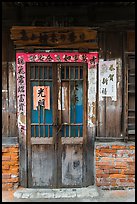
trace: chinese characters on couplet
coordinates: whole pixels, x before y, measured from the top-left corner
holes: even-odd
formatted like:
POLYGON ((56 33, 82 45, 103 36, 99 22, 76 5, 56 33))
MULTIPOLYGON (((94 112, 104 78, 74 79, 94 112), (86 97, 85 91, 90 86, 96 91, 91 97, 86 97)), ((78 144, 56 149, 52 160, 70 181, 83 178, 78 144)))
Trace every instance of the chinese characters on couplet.
POLYGON ((111 97, 112 99, 112 100, 116 101, 117 99, 117 90, 116 83, 117 85, 117 80, 116 73, 117 75, 116 68, 116 60, 111 60, 107 61, 100 61, 99 64, 99 100, 103 100, 102 96, 103 97, 111 97))
POLYGON ((25 65, 23 57, 18 57, 17 62, 18 71, 17 72, 18 87, 17 92, 18 90, 18 105, 19 103, 18 108, 19 108, 18 111, 22 113, 26 110, 24 110, 25 103, 24 105, 25 101, 25 84, 24 86, 25 82, 25 78, 24 63, 25 65))

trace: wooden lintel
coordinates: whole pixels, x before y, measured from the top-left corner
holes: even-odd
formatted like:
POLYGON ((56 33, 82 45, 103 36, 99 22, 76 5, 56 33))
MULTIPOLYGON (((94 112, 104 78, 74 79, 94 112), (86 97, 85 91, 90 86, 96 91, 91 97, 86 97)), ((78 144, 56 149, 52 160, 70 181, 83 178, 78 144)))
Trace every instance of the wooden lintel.
POLYGON ((57 48, 74 48, 72 49, 79 48, 98 49, 97 42, 97 31, 90 29, 92 28, 86 27, 44 27, 24 26, 13 26, 11 29, 11 38, 14 42, 17 48, 30 46, 35 47, 45 47, 46 49, 57 48))

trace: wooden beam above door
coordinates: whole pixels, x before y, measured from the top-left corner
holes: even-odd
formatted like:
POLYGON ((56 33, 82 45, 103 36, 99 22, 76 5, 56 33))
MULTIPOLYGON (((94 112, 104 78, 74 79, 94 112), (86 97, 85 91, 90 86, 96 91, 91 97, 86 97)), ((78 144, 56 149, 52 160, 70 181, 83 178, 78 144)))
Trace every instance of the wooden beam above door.
POLYGON ((88 27, 44 27, 24 26, 13 26, 11 29, 11 38, 14 42, 14 45, 18 48, 27 48, 25 47, 41 48, 41 47, 46 49, 59 48, 69 48, 76 49, 83 48, 94 49, 98 49, 97 42, 97 31, 92 29, 88 27))

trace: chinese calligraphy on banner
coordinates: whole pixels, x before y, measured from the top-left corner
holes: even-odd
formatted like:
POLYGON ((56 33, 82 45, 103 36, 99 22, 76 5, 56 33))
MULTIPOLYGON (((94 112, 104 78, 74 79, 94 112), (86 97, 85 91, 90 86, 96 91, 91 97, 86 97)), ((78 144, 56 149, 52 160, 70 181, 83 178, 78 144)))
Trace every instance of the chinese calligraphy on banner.
POLYGON ((117 80, 116 73, 117 75, 116 68, 116 60, 106 61, 101 61, 100 59, 99 64, 99 100, 103 100, 102 96, 103 97, 111 97, 112 99, 112 100, 116 101, 117 99, 117 87, 116 89, 117 80))
POLYGON ((18 89, 18 93, 17 97, 18 96, 19 112, 20 113, 22 113, 26 111, 25 104, 26 100, 25 95, 25 83, 26 79, 25 72, 25 63, 23 58, 21 57, 19 57, 17 61, 17 86, 18 84, 17 88, 18 87, 17 91, 18 89))
POLYGON ((43 106, 44 108, 49 110, 50 108, 50 87, 48 86, 34 86, 33 89, 33 109, 36 110, 38 105, 43 106))

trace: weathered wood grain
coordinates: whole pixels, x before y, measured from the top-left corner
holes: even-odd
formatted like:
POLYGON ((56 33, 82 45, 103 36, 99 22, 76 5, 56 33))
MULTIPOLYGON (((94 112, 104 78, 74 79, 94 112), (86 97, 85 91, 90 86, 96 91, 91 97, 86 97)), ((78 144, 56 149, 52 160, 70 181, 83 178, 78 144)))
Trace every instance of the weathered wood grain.
POLYGON ((82 171, 83 163, 83 150, 82 145, 63 145, 62 160, 62 185, 67 187, 67 186, 71 187, 72 186, 82 186, 83 170, 82 171))
POLYGON ((16 108, 16 85, 15 70, 15 63, 11 62, 7 63, 9 64, 9 72, 8 70, 9 78, 9 91, 8 89, 9 93, 9 125, 8 123, 9 127, 9 135, 11 136, 15 136, 13 137, 17 136, 17 118, 16 111, 17 113, 16 108))
POLYGON ((52 187, 54 183, 53 180, 54 180, 53 175, 54 175, 53 172, 57 170, 55 169, 54 168, 54 160, 53 155, 54 149, 53 145, 40 145, 36 144, 38 145, 32 145, 32 181, 30 181, 33 187, 44 187, 48 186, 48 188, 52 187))
POLYGON ((7 79, 7 63, 5 62, 3 63, 2 64, 2 136, 8 136, 9 132, 8 125, 8 94, 7 79))
POLYGON ((37 47, 39 46, 43 46, 47 48, 82 48, 97 49, 97 44, 96 40, 97 36, 97 31, 90 29, 92 28, 76 27, 62 27, 64 28, 58 27, 44 27, 24 26, 13 26, 11 29, 11 38, 14 42, 14 44, 18 47, 29 46, 33 46, 37 47))

